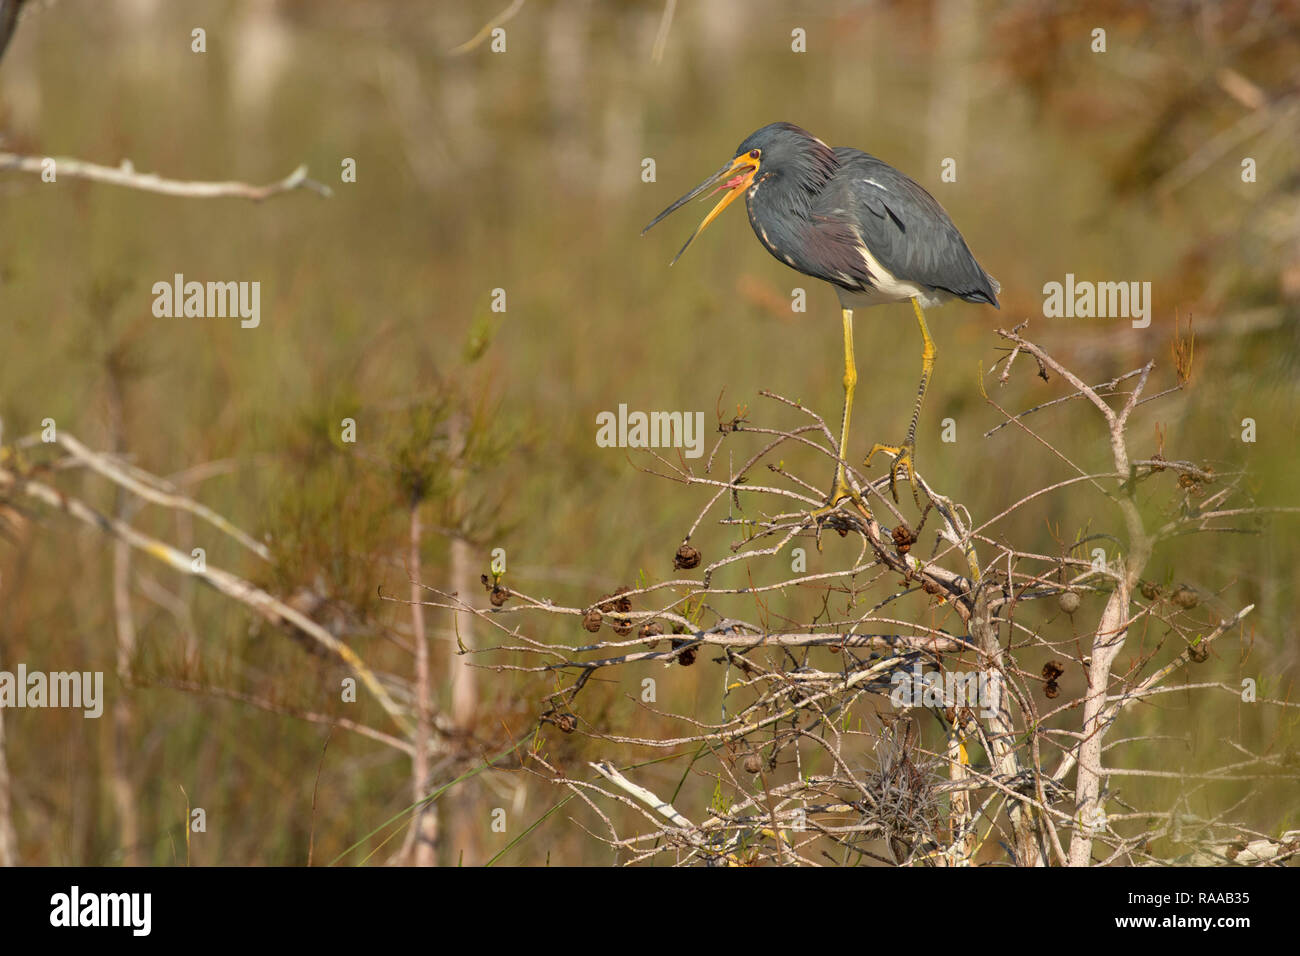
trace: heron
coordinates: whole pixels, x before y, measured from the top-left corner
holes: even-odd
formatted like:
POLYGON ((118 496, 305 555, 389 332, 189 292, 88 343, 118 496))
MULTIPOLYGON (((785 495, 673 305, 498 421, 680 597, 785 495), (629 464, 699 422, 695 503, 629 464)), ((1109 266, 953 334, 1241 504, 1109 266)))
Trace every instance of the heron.
POLYGON ((910 424, 901 445, 874 444, 863 463, 866 468, 879 452, 891 457, 888 488, 897 503, 896 477, 905 475, 920 510, 915 465, 915 439, 920 413, 935 365, 936 351, 923 311, 953 299, 998 306, 999 283, 981 267, 940 202, 914 180, 878 158, 853 148, 831 146, 795 124, 780 122, 761 127, 742 142, 731 159, 706 180, 667 207, 642 230, 642 235, 683 205, 706 193, 725 192, 669 264, 675 264, 694 240, 742 193, 754 233, 770 254, 798 272, 829 282, 836 290, 841 307, 844 342, 844 403, 833 487, 822 515, 848 498, 870 513, 847 477, 846 453, 854 394, 858 379, 854 355, 853 316, 856 309, 910 300, 922 337, 922 371, 910 424))

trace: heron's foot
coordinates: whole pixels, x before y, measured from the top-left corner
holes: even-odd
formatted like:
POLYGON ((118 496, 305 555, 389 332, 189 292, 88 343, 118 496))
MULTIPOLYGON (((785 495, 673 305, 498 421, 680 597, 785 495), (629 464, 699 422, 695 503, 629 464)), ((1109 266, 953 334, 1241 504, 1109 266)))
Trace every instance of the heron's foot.
MULTIPOLYGON (((846 479, 837 475, 834 487, 825 505, 808 513, 817 530, 817 549, 821 551, 820 531, 826 519, 840 510, 840 504, 847 499, 854 504, 863 517, 871 519, 871 513, 861 495, 849 485, 846 479)), ((848 524, 841 524, 838 529, 842 535, 847 532, 848 524)))
POLYGON ((814 510, 810 513, 812 517, 820 519, 837 510, 840 503, 845 500, 850 500, 868 516, 870 513, 861 495, 848 484, 846 480, 837 479, 832 492, 824 506, 814 510))
POLYGON ((899 502, 896 487, 896 480, 899 473, 903 472, 912 489, 914 500, 919 510, 924 510, 921 502, 915 474, 915 446, 913 441, 900 446, 894 446, 878 443, 873 446, 864 460, 864 467, 869 467, 873 457, 879 452, 892 456, 889 478, 889 488, 894 501, 899 502))

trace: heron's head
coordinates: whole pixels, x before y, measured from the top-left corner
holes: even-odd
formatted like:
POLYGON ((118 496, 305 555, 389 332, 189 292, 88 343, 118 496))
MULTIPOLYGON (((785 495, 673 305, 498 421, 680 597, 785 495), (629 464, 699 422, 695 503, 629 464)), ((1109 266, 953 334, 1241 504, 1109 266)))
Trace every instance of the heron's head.
POLYGON ((822 184, 835 168, 834 152, 824 143, 801 128, 789 123, 774 123, 755 131, 741 143, 732 159, 702 183, 670 205, 642 230, 642 235, 681 206, 701 195, 725 191, 723 196, 703 220, 674 259, 674 264, 694 239, 730 204, 749 189, 774 178, 799 184, 813 191, 822 184))

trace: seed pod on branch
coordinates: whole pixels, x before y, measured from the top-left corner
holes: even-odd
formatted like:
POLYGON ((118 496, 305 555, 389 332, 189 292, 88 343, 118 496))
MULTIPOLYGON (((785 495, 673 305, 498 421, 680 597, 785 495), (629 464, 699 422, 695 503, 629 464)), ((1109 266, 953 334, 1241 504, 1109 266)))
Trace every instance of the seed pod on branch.
POLYGON ((660 642, 657 638, 663 634, 663 627, 658 621, 650 621, 643 625, 640 631, 640 636, 646 643, 647 649, 654 650, 659 646, 660 642))
POLYGON ((689 570, 698 567, 701 561, 700 552, 684 542, 677 550, 674 557, 673 566, 675 570, 689 570))

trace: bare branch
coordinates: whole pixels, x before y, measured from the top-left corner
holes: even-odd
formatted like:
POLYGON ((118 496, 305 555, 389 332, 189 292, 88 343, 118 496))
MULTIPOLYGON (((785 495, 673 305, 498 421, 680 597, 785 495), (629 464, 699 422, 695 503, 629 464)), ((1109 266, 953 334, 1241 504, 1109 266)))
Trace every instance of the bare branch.
POLYGON ((261 186, 232 181, 216 182, 172 180, 152 173, 137 173, 129 159, 116 168, 65 157, 24 156, 0 151, 0 172, 11 170, 43 175, 52 167, 56 176, 64 176, 166 195, 190 198, 237 198, 260 202, 280 194, 302 189, 312 191, 325 198, 333 195, 328 186, 308 178, 306 165, 300 166, 281 180, 261 186))

